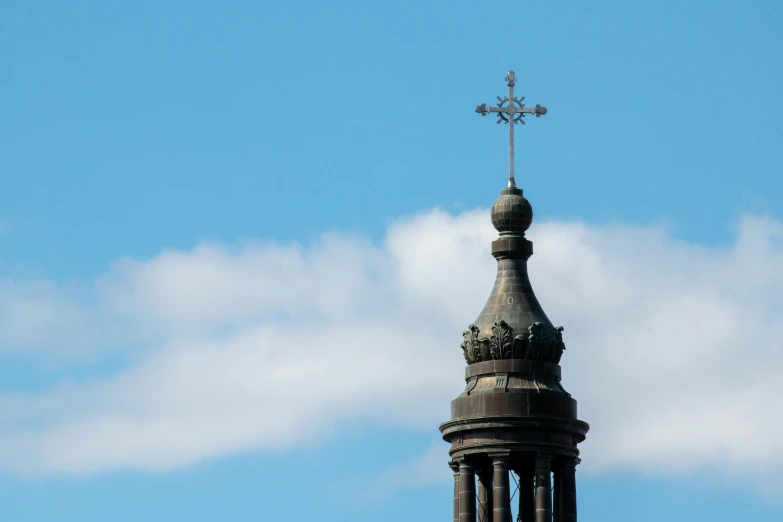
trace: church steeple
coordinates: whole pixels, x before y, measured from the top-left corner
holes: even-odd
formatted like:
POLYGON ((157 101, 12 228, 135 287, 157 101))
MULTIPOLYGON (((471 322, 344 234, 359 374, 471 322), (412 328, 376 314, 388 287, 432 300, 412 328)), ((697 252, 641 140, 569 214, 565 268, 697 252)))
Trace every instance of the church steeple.
POLYGON ((579 461, 577 444, 584 440, 590 426, 577 419, 576 402, 561 384, 560 360, 563 353, 562 327, 555 328, 544 312, 532 289, 527 270, 527 261, 533 253, 532 243, 524 236, 533 219, 532 207, 516 184, 514 177, 514 124, 523 123, 525 114, 546 115, 545 107, 528 108, 513 93, 516 77, 511 70, 506 76, 509 95, 500 99, 497 107, 478 106, 475 111, 483 115, 494 113, 509 126, 509 182, 491 209, 491 220, 500 236, 491 244, 491 253, 498 261, 497 278, 484 309, 463 334, 462 350, 468 365, 465 370, 466 389, 451 404, 451 420, 439 426, 444 439, 451 443, 450 453, 455 482, 454 522, 489 522, 511 522, 510 472, 519 487, 518 522, 554 522, 577 522, 575 468, 579 461))
POLYGON ((498 270, 495 284, 484 308, 475 322, 464 333, 462 346, 465 359, 469 364, 488 360, 517 358, 531 360, 540 360, 558 363, 564 349, 562 338, 562 327, 555 328, 544 312, 534 293, 528 276, 527 261, 533 253, 533 244, 524 237, 533 220, 533 209, 522 190, 516 187, 514 172, 514 127, 517 123, 524 124, 525 114, 533 114, 537 117, 547 113, 547 109, 538 105, 532 108, 525 108, 524 97, 514 97, 514 89, 517 79, 514 71, 509 71, 505 77, 508 87, 508 97, 499 97, 497 107, 488 107, 485 103, 476 107, 476 112, 485 116, 491 113, 498 114, 498 123, 505 122, 509 130, 509 175, 508 188, 502 190, 491 211, 491 222, 501 236, 492 243, 491 253, 498 261, 498 270))

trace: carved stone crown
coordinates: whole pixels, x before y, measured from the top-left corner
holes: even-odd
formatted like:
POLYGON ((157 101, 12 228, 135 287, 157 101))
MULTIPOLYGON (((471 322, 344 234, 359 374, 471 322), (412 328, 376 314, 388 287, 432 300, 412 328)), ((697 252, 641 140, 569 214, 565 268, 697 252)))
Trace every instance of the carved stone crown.
POLYGON ((478 326, 471 324, 463 334, 464 339, 461 345, 465 359, 468 364, 497 359, 521 359, 550 362, 558 364, 566 347, 562 339, 563 326, 554 328, 541 322, 536 322, 529 326, 528 331, 515 336, 512 328, 505 321, 501 320, 493 324, 490 337, 482 336, 478 326))

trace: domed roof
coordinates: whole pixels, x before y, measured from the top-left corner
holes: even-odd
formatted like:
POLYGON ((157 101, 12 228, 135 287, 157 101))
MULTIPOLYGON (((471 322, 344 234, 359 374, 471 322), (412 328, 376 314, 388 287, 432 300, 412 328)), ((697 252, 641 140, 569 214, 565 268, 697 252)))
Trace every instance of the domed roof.
POLYGON ((466 360, 469 364, 495 359, 525 359, 558 363, 565 347, 562 341, 562 327, 555 328, 543 310, 533 290, 528 276, 527 261, 533 252, 532 243, 523 236, 532 223, 533 213, 532 207, 519 188, 510 187, 502 190, 491 211, 492 223, 501 236, 492 243, 492 254, 498 261, 497 277, 487 302, 476 320, 463 334, 464 339, 462 346, 466 360))

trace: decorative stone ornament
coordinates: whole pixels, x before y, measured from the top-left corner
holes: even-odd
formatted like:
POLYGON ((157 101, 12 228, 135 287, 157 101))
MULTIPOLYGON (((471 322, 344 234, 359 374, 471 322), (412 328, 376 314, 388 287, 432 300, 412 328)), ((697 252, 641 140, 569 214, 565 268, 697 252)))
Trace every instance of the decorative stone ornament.
POLYGON ((563 326, 555 327, 553 331, 547 329, 543 323, 537 322, 530 326, 525 355, 525 359, 552 362, 558 364, 562 356, 565 346, 562 340, 562 336, 563 326))
POLYGON ((512 357, 512 337, 513 333, 508 324, 501 320, 496 322, 493 326, 489 346, 492 359, 507 359, 512 357))
POLYGON ((463 337, 464 339, 461 345, 464 353, 464 358, 468 364, 485 360, 484 354, 481 348, 482 346, 488 340, 479 338, 479 329, 476 325, 471 324, 466 331, 463 332, 463 337))
POLYGON ((552 328, 540 322, 536 322, 528 328, 527 335, 515 335, 513 330, 505 321, 501 320, 493 324, 490 338, 481 337, 480 328, 474 324, 469 325, 468 329, 463 332, 463 341, 461 345, 466 363, 471 364, 490 360, 509 359, 521 359, 559 364, 565 347, 562 337, 563 326, 552 328))

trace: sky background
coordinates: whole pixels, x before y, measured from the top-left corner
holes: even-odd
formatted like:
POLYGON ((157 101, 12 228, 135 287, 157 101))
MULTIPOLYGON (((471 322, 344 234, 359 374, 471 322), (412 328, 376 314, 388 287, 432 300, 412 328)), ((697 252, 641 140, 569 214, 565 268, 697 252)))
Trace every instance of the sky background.
POLYGON ((436 430, 462 386, 461 333, 483 307, 494 277, 488 210, 507 178, 506 128, 472 110, 506 92, 503 76, 512 67, 519 78, 516 92, 550 111, 517 130, 517 180, 535 209, 531 281, 550 319, 565 326, 564 386, 580 401, 580 417, 591 424, 578 473, 580 521, 783 520, 783 384, 777 382, 783 368, 783 171, 783 4, 777 1, 543 2, 176 2, 44 2, 3 0, 0 11, 0 521, 309 520, 451 520, 452 493, 446 446, 436 430))

